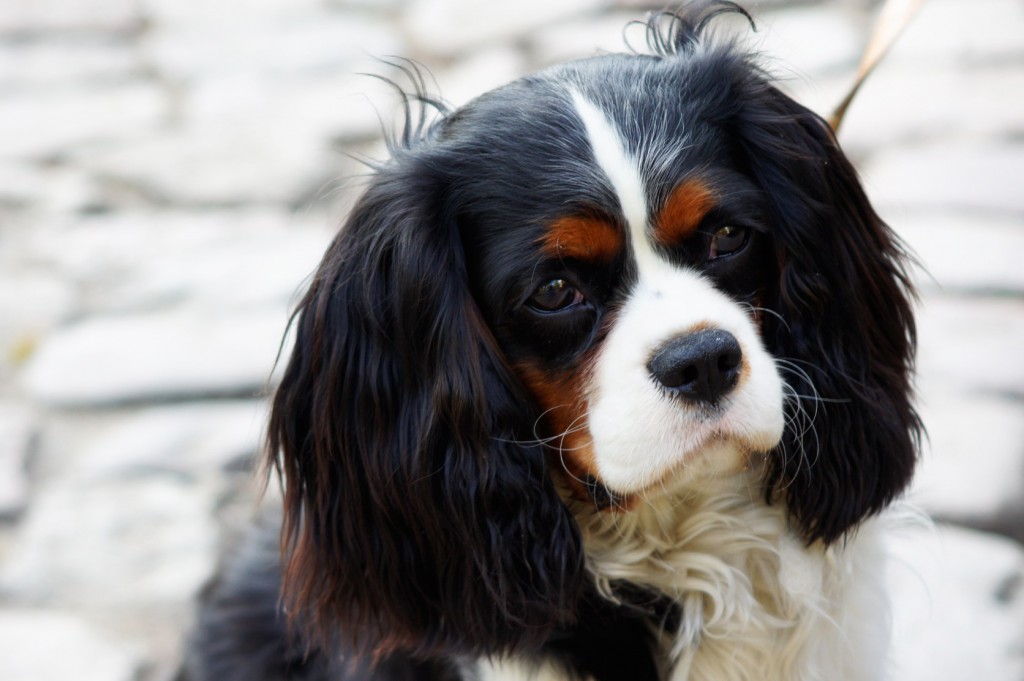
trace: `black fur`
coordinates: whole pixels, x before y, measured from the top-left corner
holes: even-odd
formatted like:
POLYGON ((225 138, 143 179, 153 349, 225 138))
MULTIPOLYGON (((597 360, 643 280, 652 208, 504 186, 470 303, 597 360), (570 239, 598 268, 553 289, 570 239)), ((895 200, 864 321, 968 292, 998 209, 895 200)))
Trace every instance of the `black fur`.
POLYGON ((759 307, 763 341, 782 366, 793 394, 787 403, 788 426, 778 452, 767 457, 766 500, 784 505, 806 541, 834 542, 901 493, 913 470, 919 421, 909 402, 914 332, 900 245, 871 207, 849 163, 823 120, 778 91, 747 54, 724 43, 698 50, 712 17, 738 9, 727 2, 653 18, 647 37, 655 56, 613 55, 562 65, 492 92, 432 123, 411 120, 327 253, 295 316, 296 344, 273 402, 269 434, 270 459, 284 480, 283 573, 275 561, 253 561, 216 588, 201 627, 207 640, 197 679, 448 678, 458 673, 451 660, 510 653, 556 659, 568 669, 608 680, 657 678, 650 631, 672 625, 673 606, 643 608, 601 600, 587 581, 580 533, 548 474, 540 411, 514 369, 523 366, 567 377, 602 337, 605 318, 627 294, 634 274, 626 257, 603 270, 568 264, 596 302, 558 322, 531 313, 522 303, 548 273, 533 258, 545 223, 569 207, 604 211, 616 221, 617 201, 592 163, 582 125, 574 115, 567 84, 619 115, 635 156, 652 160, 648 184, 663 192, 698 167, 733 199, 729 210, 754 228, 749 248, 725 264, 700 263, 686 250, 668 256, 703 270, 724 292, 759 307), (289 648, 273 594, 280 579, 291 626, 314 653, 306 660, 289 648))
POLYGON ((542 447, 516 443, 528 434, 537 417, 507 368, 468 291, 465 258, 453 211, 430 153, 411 155, 379 175, 328 252, 300 309, 295 349, 274 400, 270 428, 270 451, 281 451, 280 468, 286 484, 286 603, 320 632, 342 632, 346 644, 376 656, 400 649, 425 654, 441 651, 494 651, 542 642, 554 627, 570 621, 582 583, 582 553, 577 529, 548 476, 542 447))

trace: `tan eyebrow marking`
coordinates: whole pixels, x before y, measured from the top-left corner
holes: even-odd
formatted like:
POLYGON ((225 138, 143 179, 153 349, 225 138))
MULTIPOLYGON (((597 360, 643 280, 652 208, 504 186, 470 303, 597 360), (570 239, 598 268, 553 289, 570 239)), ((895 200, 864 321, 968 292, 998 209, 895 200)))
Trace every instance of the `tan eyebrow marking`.
POLYGON ((672 246, 680 244, 695 232, 706 215, 716 204, 715 195, 709 186, 703 181, 697 178, 688 178, 674 188, 659 211, 654 222, 654 241, 663 246, 672 246))
POLYGON ((542 248, 549 256, 557 258, 571 258, 600 263, 610 263, 623 249, 623 237, 613 224, 601 218, 577 216, 565 216, 555 220, 541 239, 542 248))

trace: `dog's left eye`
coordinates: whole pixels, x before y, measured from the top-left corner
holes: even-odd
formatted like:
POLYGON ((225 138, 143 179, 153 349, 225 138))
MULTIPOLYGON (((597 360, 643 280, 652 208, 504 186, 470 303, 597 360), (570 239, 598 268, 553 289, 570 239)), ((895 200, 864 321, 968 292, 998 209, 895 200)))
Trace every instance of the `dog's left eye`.
POLYGON ((539 287, 528 300, 528 304, 533 308, 542 312, 554 312, 566 309, 583 302, 583 297, 581 292, 564 279, 554 279, 539 287))
POLYGON ((727 225, 718 228, 714 233, 712 237, 708 255, 708 259, 711 260, 738 252, 746 245, 750 231, 746 228, 727 225))

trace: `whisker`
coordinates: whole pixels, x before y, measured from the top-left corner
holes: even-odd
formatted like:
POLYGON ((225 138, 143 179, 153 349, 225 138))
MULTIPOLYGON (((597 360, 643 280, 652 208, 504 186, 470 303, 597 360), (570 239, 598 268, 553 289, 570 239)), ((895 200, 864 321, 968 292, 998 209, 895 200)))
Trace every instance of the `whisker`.
MULTIPOLYGON (((754 313, 765 313, 777 319, 788 331, 792 330, 785 318, 777 312, 768 308, 758 306, 748 303, 740 303, 741 307, 754 313)), ((756 316, 755 314, 751 316, 756 316)))
MULTIPOLYGON (((531 440, 503 438, 494 438, 495 441, 505 443, 526 446, 534 445, 543 446, 549 446, 550 443, 563 438, 569 433, 574 431, 572 425, 563 432, 546 437, 542 437, 539 432, 540 425, 546 415, 558 409, 567 408, 571 405, 557 405, 546 410, 540 414, 534 422, 533 427, 533 433, 535 438, 531 440)), ((583 429, 582 425, 579 429, 583 429)))
MULTIPOLYGON (((808 372, 802 368, 794 361, 776 358, 776 364, 781 373, 787 373, 797 378, 799 382, 809 388, 812 394, 806 395, 797 391, 789 381, 783 381, 784 393, 788 407, 786 417, 786 428, 792 430, 796 435, 790 440, 785 440, 780 452, 788 463, 789 457, 796 456, 797 471, 813 468, 821 454, 821 442, 815 424, 821 405, 829 403, 842 403, 846 400, 822 398, 808 372), (808 437, 813 440, 813 457, 808 451, 808 437), (784 444, 791 441, 795 445, 796 451, 791 451, 784 444), (808 403, 813 405, 813 411, 808 411, 808 403)), ((784 492, 793 482, 792 478, 779 489, 784 492)))

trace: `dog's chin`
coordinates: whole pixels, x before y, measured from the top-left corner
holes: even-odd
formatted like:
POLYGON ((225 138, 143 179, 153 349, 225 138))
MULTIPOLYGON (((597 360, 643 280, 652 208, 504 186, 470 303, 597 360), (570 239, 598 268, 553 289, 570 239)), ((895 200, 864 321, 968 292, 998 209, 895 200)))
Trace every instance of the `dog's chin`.
POLYGON ((765 436, 753 439, 713 434, 702 441, 699 446, 679 452, 673 461, 659 466, 639 466, 627 473, 613 470, 601 472, 597 477, 610 495, 619 499, 643 498, 649 500, 661 497, 699 496, 734 480, 739 476, 759 476, 769 452, 778 444, 779 437, 765 436))

